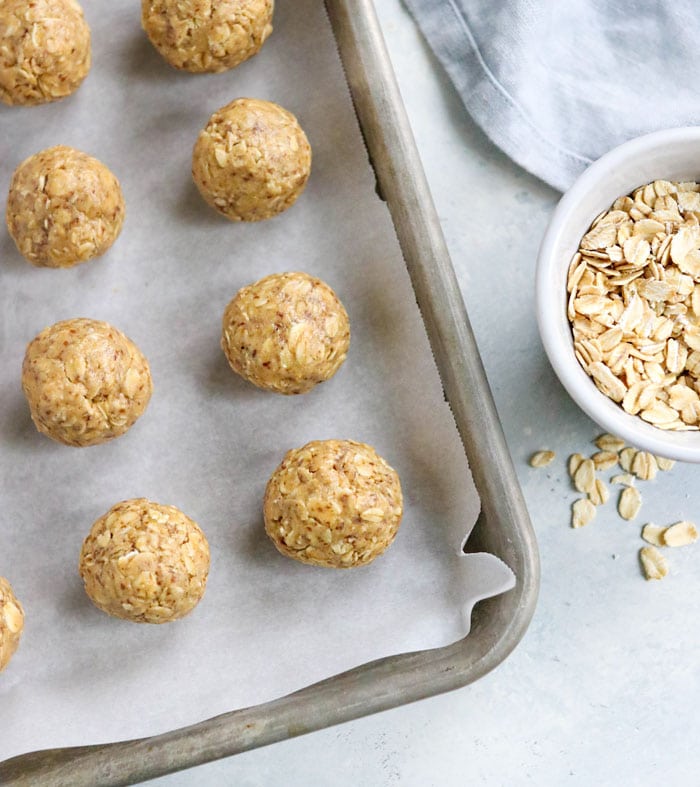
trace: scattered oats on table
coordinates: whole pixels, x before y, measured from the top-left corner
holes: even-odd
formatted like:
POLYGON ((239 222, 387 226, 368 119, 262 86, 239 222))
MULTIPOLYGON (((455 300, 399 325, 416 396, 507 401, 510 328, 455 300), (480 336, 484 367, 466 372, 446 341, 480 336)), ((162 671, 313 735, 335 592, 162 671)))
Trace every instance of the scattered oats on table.
POLYGON ((167 623, 183 617, 191 612, 204 595, 210 564, 210 554, 207 540, 198 525, 176 507, 158 504, 142 498, 119 502, 94 523, 82 546, 78 568, 87 594, 98 608, 112 616, 137 623, 167 623))
POLYGON ((212 73, 225 71, 237 66, 257 53, 272 31, 274 0, 220 0, 205 2, 201 0, 142 0, 142 25, 152 44, 168 63, 176 68, 196 73, 207 72, 212 73))
POLYGON ((0 101, 10 105, 37 105, 57 100, 70 95, 79 87, 89 72, 91 61, 90 31, 79 4, 73 0, 1 0, 0 6, 0 101))
POLYGON ((20 603, 15 596, 12 588, 7 580, 0 576, 0 673, 6 668, 17 649, 19 644, 24 625, 24 612, 20 603))
MULTIPOLYGON (((664 430, 700 430, 700 183, 656 181, 620 198, 597 218, 583 238, 570 266, 567 285, 569 295, 567 311, 572 330, 576 357, 600 390, 628 412, 664 430)), ((611 449, 610 436, 599 437, 601 450, 611 449)), ((621 453, 621 464, 624 470, 631 470, 621 453)))
MULTIPOLYGON (((571 508, 571 526, 576 529, 584 527, 596 517, 596 508, 606 504, 610 496, 610 491, 602 478, 598 474, 619 464, 627 472, 611 475, 609 482, 625 486, 618 499, 618 513, 623 519, 630 520, 635 518, 641 509, 642 500, 639 490, 634 486, 635 480, 650 481, 656 477, 658 470, 668 471, 675 465, 673 461, 625 445, 623 440, 610 434, 602 434, 592 442, 600 449, 589 457, 577 452, 570 455, 567 461, 568 474, 575 489, 587 496, 573 501, 571 508)), ((668 573, 668 561, 656 548, 682 546, 694 543, 698 538, 698 530, 692 522, 682 521, 664 528, 648 522, 641 530, 641 538, 652 546, 640 551, 640 560, 647 579, 660 579, 668 573)), ((531 455, 529 464, 534 467, 548 466, 555 457, 554 451, 539 450, 531 455)))
POLYGON ((125 203, 119 182, 113 173, 98 160, 82 152, 66 146, 56 146, 44 150, 28 158, 17 167, 11 180, 6 211, 7 228, 19 251, 29 263, 38 267, 68 268, 104 254, 112 245, 120 234, 125 214, 125 203))
POLYGON ((223 315, 221 346, 233 371, 260 388, 284 394, 299 394, 308 392, 318 384, 330 379, 345 361, 350 344, 350 325, 347 313, 334 291, 321 280, 304 273, 293 272, 272 275, 241 289, 228 305, 223 315))
POLYGON ((401 485, 396 471, 369 445, 347 440, 312 441, 301 448, 289 451, 272 475, 266 487, 264 502, 264 529, 280 553, 304 563, 331 568, 352 568, 370 563, 388 548, 396 536, 401 521, 403 507, 401 485))
POLYGON ((199 135, 193 149, 192 166, 193 179, 203 198, 208 204, 231 221, 253 222, 271 218, 291 207, 303 191, 310 175, 312 154, 307 137, 293 114, 275 103, 251 98, 238 98, 215 112, 199 135))
POLYGON ((59 322, 43 330, 27 346, 22 369, 22 387, 28 403, 32 419, 38 430, 57 442, 76 447, 96 445, 124 434, 145 411, 153 391, 149 364, 137 346, 121 332, 107 323, 83 318, 59 322))

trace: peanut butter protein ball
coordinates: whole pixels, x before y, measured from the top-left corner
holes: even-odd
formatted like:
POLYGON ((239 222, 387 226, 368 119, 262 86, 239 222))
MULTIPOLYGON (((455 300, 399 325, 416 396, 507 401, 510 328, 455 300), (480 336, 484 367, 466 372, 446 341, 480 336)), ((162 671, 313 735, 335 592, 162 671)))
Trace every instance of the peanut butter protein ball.
POLYGON ((311 166, 311 147, 295 116, 277 104, 257 99, 239 98, 214 113, 196 141, 193 152, 192 172, 194 181, 206 202, 232 221, 257 221, 270 218, 286 210, 295 202, 307 183, 311 166))
POLYGON ((222 323, 222 348, 232 369, 248 381, 261 388, 285 394, 306 393, 319 383, 330 379, 344 362, 349 348, 350 328, 348 316, 342 304, 332 289, 321 280, 304 273, 295 272, 271 275, 240 290, 225 310, 222 323))
POLYGON ((139 623, 166 623, 183 617, 193 610, 204 595, 210 563, 209 545, 199 526, 176 507, 163 505, 140 498, 118 503, 94 523, 82 546, 79 569, 88 596, 99 609, 115 617, 139 623))
POLYGON ((7 202, 6 217, 8 229, 20 253, 32 264, 39 267, 68 268, 101 255, 109 249, 120 233, 125 215, 125 205, 119 182, 112 172, 98 160, 71 147, 57 146, 38 152, 20 164, 13 174, 7 202))
POLYGON ((257 53, 272 31, 273 0, 142 0, 142 25, 150 40, 159 53, 174 67, 192 72, 221 72, 235 67, 257 53))
POLYGON ((75 0, 1 0, 0 5, 0 100, 9 105, 36 105, 63 98, 73 93, 87 76, 91 63, 90 30, 84 18, 82 8, 75 0))
POLYGON ((4 670, 18 647, 24 624, 24 613, 21 605, 15 596, 9 582, 0 576, 0 673, 4 670))
POLYGON ((148 362, 135 344, 121 332, 107 323, 83 318, 59 322, 43 330, 27 347, 22 370, 22 386, 29 405, 32 419, 38 430, 57 442, 76 447, 96 445, 124 434, 144 412, 152 393, 152 382, 148 362))
POLYGON ((344 440, 313 441, 299 449, 289 451, 268 482, 264 502, 264 519, 266 532, 282 554, 305 563, 332 568, 351 568, 369 563, 386 550, 395 538, 402 516, 402 495, 398 474, 367 444, 344 440))

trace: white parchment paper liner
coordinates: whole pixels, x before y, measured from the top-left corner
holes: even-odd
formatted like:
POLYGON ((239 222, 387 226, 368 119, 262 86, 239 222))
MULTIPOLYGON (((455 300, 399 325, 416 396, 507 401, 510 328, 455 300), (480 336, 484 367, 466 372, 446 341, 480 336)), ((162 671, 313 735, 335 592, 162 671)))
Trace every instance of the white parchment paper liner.
POLYGON ((0 108, 0 187, 5 193, 14 167, 27 156, 53 144, 69 144, 100 158, 120 177, 128 206, 123 234, 106 257, 69 271, 34 270, 21 259, 4 229, 0 234, 0 490, 0 574, 8 576, 26 610, 26 629, 19 652, 0 680, 0 760, 36 748, 93 743, 158 733, 233 709, 275 698, 338 672, 390 654, 445 645, 466 635, 474 602, 512 587, 513 574, 493 555, 461 555, 459 549, 475 520, 480 503, 442 390, 386 206, 379 199, 321 0, 278 3, 274 32, 260 55, 232 72, 214 76, 181 75, 165 65, 140 30, 138 4, 92 0, 84 5, 93 33, 94 67, 79 93, 64 102, 32 109, 0 108), (265 482, 288 448, 332 436, 370 442, 400 472, 405 498, 406 515, 394 546, 371 566, 346 572, 315 569, 280 556, 262 531, 261 504, 265 482), (136 341, 151 362, 156 392, 145 415, 126 436, 106 445, 77 451, 53 443, 34 430, 18 383, 25 345, 45 325, 78 315, 108 320, 136 341), (137 495, 176 505, 198 521, 210 540, 213 560, 207 596, 191 616, 171 626, 140 626, 108 618, 89 603, 76 570, 80 545, 92 522, 117 501, 137 495), (240 287, 269 273, 304 269, 333 285, 351 315, 352 341, 348 361, 332 381, 301 397, 284 397, 261 392, 235 377, 219 349, 220 318, 225 305, 240 287), (288 213, 259 225, 234 225, 219 217, 199 197, 189 175, 192 144, 211 112, 239 95, 276 100, 299 116, 314 149, 313 173, 306 193, 288 213))

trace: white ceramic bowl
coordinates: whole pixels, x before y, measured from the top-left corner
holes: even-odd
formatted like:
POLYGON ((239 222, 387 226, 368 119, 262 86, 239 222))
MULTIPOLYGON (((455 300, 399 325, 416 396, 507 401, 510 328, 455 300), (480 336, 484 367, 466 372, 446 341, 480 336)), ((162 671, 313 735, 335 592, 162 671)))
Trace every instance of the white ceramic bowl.
POLYGON ((637 187, 659 179, 674 181, 700 181, 700 126, 660 131, 634 139, 614 149, 589 166, 562 198, 552 215, 539 251, 536 279, 537 315, 540 334, 547 354, 556 374, 570 395, 585 412, 605 430, 624 439, 633 446, 668 458, 700 463, 700 432, 682 432, 664 431, 645 422, 640 417, 627 414, 622 408, 599 391, 574 356, 572 334, 566 311, 567 301, 566 284, 569 265, 582 237, 598 214, 609 207, 617 197, 628 194, 637 187))

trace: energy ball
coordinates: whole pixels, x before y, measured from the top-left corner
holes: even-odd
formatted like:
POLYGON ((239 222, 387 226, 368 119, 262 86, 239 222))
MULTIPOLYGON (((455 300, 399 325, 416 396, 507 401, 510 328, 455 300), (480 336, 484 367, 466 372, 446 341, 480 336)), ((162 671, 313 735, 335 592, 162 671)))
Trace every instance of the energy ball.
POLYGON ((311 147, 295 116, 277 104, 257 99, 239 98, 214 113, 196 141, 193 152, 192 172, 194 181, 206 202, 232 221, 259 221, 273 217, 289 208, 305 188, 311 169, 311 147))
POLYGON ((148 362, 136 345, 120 331, 105 322, 81 318, 59 322, 43 330, 27 347, 22 370, 22 385, 34 423, 38 430, 57 442, 76 447, 96 445, 124 434, 144 412, 152 392, 152 381, 148 362))
POLYGON ((205 72, 222 72, 237 66, 257 53, 272 31, 273 0, 142 0, 142 25, 152 44, 168 63, 176 68, 198 73, 205 72))
POLYGON ((82 546, 79 569, 88 596, 99 609, 115 617, 139 623, 166 623, 183 617, 193 610, 204 595, 210 563, 209 545, 199 526, 176 507, 163 505, 140 498, 118 503, 94 523, 82 546))
POLYGON ((222 348, 232 369, 246 380, 263 389, 285 394, 306 393, 319 383, 330 379, 344 362, 350 344, 350 328, 348 316, 342 304, 332 289, 322 281, 307 274, 295 272, 271 275, 240 290, 226 308, 222 322, 222 348))
POLYGON ((344 440, 312 441, 302 448, 289 451, 268 482, 264 502, 264 519, 266 532, 281 553, 304 563, 331 568, 351 568, 369 563, 385 551, 395 538, 402 516, 402 493, 398 475, 372 447, 362 443, 344 440))
POLYGON ((18 647, 24 624, 24 613, 21 605, 15 596, 9 582, 0 576, 0 673, 6 668, 18 647))
POLYGON ((72 94, 80 85, 89 72, 91 61, 90 31, 80 6, 75 0, 1 0, 0 9, 0 100, 9 105, 37 105, 60 99, 72 94))
POLYGON ((25 160, 15 171, 12 178, 7 202, 6 217, 8 229, 19 251, 29 263, 39 267, 68 268, 101 255, 109 249, 120 233, 125 215, 125 205, 119 182, 112 172, 98 160, 77 150, 63 146, 56 146, 42 151, 25 160))

